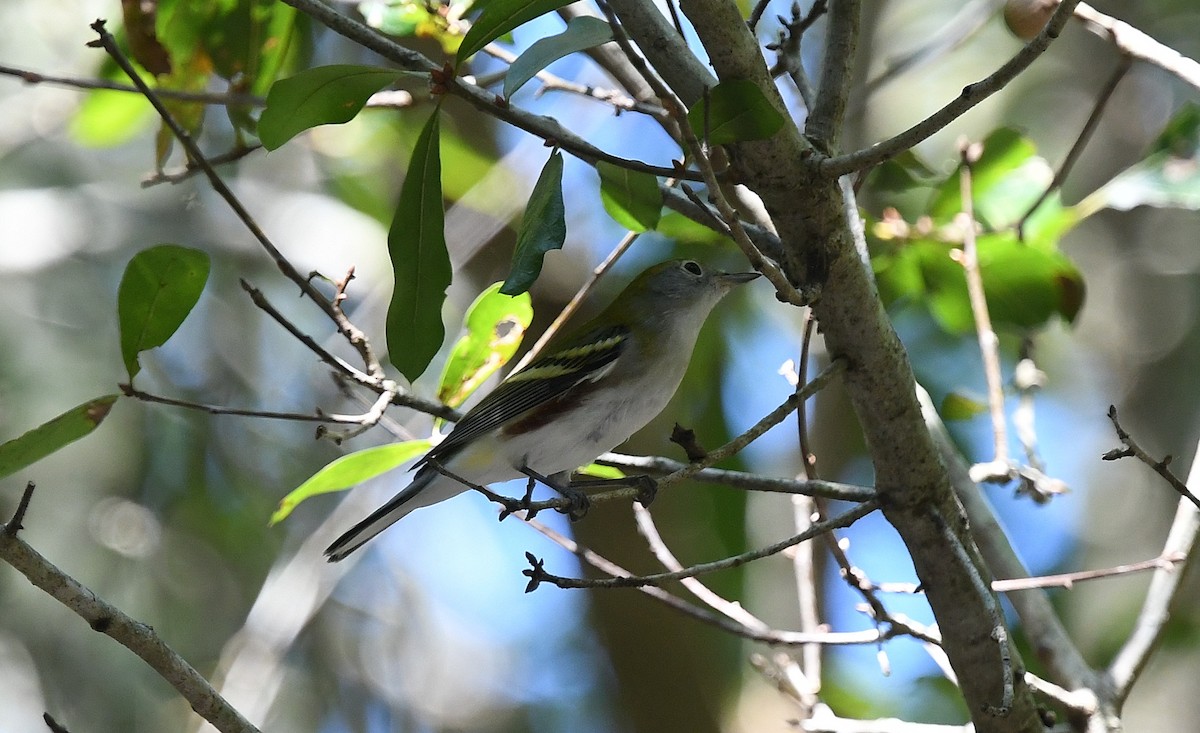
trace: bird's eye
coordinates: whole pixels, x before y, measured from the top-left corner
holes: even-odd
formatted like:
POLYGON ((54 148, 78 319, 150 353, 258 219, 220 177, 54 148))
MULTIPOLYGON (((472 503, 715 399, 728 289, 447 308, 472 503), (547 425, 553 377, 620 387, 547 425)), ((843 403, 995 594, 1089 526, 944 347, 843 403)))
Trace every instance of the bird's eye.
POLYGON ((695 276, 699 276, 703 275, 703 270, 697 262, 689 260, 684 262, 680 265, 685 271, 695 276))

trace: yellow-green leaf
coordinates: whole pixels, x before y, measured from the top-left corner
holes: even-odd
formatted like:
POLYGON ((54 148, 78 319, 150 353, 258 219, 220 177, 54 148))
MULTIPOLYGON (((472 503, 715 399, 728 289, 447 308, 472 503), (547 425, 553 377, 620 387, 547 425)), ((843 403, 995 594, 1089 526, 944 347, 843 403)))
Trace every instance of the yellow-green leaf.
POLYGON ((286 518, 301 502, 316 495, 348 489, 369 479, 396 468, 428 451, 432 441, 421 439, 368 448, 339 457, 327 465, 283 498, 269 520, 270 525, 274 525, 286 518))
POLYGON ((466 333, 454 346, 441 377, 437 395, 439 400, 452 407, 460 405, 490 376, 510 360, 519 346, 533 316, 530 296, 527 292, 516 296, 503 295, 500 291, 501 283, 496 283, 484 291, 471 306, 465 318, 466 333))

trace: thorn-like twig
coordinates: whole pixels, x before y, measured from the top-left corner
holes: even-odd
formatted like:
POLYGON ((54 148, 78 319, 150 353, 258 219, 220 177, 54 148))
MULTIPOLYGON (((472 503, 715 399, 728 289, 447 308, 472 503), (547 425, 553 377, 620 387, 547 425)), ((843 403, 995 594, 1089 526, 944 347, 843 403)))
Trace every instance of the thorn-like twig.
POLYGON ((1173 489, 1200 509, 1200 500, 1188 488, 1185 482, 1178 478, 1169 468, 1172 458, 1169 454, 1161 460, 1156 460, 1144 451, 1120 424, 1117 411, 1115 405, 1110 405, 1107 415, 1113 424, 1118 437, 1124 447, 1111 450, 1102 456, 1102 460, 1109 461, 1127 457, 1135 457, 1150 467, 1157 473, 1164 478, 1173 489))
POLYGON ((26 486, 19 501, 16 509, 9 522, 3 526, 3 533, 10 537, 15 537, 19 531, 23 528, 23 521, 29 506, 35 486, 35 482, 29 481, 26 486))

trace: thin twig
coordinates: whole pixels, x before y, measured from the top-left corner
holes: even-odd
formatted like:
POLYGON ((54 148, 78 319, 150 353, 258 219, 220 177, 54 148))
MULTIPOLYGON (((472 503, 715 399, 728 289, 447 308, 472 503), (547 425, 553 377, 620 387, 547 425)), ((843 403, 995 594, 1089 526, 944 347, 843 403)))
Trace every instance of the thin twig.
POLYGON ((1095 130, 1106 107, 1119 83, 1124 77, 1132 65, 1132 57, 1123 54, 1116 68, 1100 92, 1088 118, 1051 182, 1016 224, 1016 230, 1019 238, 1024 240, 1024 228, 1028 220, 1052 193, 1060 188, 1072 169, 1095 130))
POLYGON ((23 521, 29 506, 35 487, 34 481, 29 481, 26 486, 15 510, 9 522, 3 526, 3 534, 10 537, 15 537, 19 531, 23 528, 23 521))
POLYGON ((814 156, 816 170, 823 176, 834 178, 859 170, 869 168, 891 158, 921 142, 963 115, 967 111, 1003 88, 1038 58, 1061 32, 1079 0, 1063 0, 1043 30, 1007 62, 989 76, 964 88, 960 95, 933 114, 897 135, 860 151, 819 160, 814 156))
POLYGON ((994 580, 991 585, 993 591, 1004 593, 1016 592, 1037 588, 1057 587, 1072 588, 1075 583, 1130 574, 1150 570, 1171 570, 1187 558, 1181 553, 1173 552, 1148 560, 1101 569, 1078 571, 1069 573, 1009 579, 994 580))
POLYGON ((868 501, 836 517, 814 524, 806 531, 763 548, 715 561, 697 564, 679 571, 637 576, 627 576, 604 579, 581 579, 558 576, 547 573, 542 566, 541 561, 531 560, 531 568, 522 572, 530 578, 530 586, 534 587, 541 582, 547 582, 562 588, 601 588, 638 587, 648 585, 660 586, 668 582, 738 567, 763 558, 778 554, 787 548, 837 528, 848 526, 878 508, 877 501, 868 501))
MULTIPOLYGON (((797 607, 799 614, 801 631, 814 631, 820 628, 820 600, 818 586, 818 568, 814 543, 804 543, 795 547, 792 559, 793 571, 797 586, 797 607)), ((822 680, 822 656, 820 647, 808 647, 803 650, 799 675, 795 675, 795 685, 801 706, 802 718, 808 718, 818 701, 822 680)), ((801 476, 806 480, 817 479, 816 459, 809 442, 807 411, 807 400, 801 400, 797 408, 797 436, 802 464, 801 476)), ((792 497, 793 524, 797 533, 805 531, 826 515, 823 506, 813 498, 797 495, 792 497)), ((800 352, 797 363, 795 388, 806 382, 812 338, 815 330, 815 319, 811 309, 807 307, 800 352)), ((837 544, 837 538, 831 533, 824 535, 828 544, 837 544)))
POLYGON ((530 363, 576 311, 604 275, 609 272, 616 262, 628 249, 639 236, 639 232, 628 231, 601 263, 593 269, 591 274, 550 325, 512 370, 519 371, 530 363))
MULTIPOLYGON (((697 578, 689 577, 681 580, 681 584, 699 600, 715 610, 749 629, 765 631, 770 628, 766 623, 746 610, 740 603, 727 600, 706 586, 697 578)), ((666 569, 673 572, 681 571, 685 568, 678 560, 663 540, 654 522, 650 510, 638 503, 632 503, 637 529, 646 541, 653 554, 666 569)), ((800 630, 806 633, 816 633, 818 629, 805 627, 800 630)))
POLYGON ((1103 14, 1086 3, 1080 2, 1074 9, 1074 16, 1099 35, 1107 38, 1123 53, 1135 59, 1145 61, 1168 71, 1196 89, 1200 89, 1200 63, 1181 54, 1176 50, 1157 41, 1148 35, 1124 22, 1103 14))
MULTIPOLYGON (((203 172, 202 166, 190 159, 181 168, 171 171, 159 170, 143 178, 140 184, 142 188, 148 188, 164 183, 177 184, 203 172)), ((248 144, 239 144, 229 151, 208 158, 208 163, 213 166, 223 165, 237 161, 263 148, 262 144, 257 142, 248 144)))
POLYGON ((993 480, 1008 480, 1011 470, 1008 453, 1007 428, 999 351, 999 339, 992 325, 980 269, 976 237, 976 221, 974 216, 972 178, 973 165, 982 153, 981 143, 963 144, 961 151, 960 190, 962 210, 960 217, 963 233, 963 245, 959 261, 964 270, 970 305, 975 325, 987 386, 994 444, 994 453, 992 462, 971 468, 974 481, 993 480))
POLYGON ((819 374, 790 396, 778 407, 760 420, 748 430, 722 446, 710 452, 705 460, 693 463, 669 475, 658 482, 659 488, 688 479, 700 470, 723 460, 739 452, 748 444, 785 419, 790 413, 794 411, 799 403, 816 393, 826 384, 846 369, 845 360, 836 359, 819 374))
MULTIPOLYGON (((875 629, 855 632, 826 632, 811 634, 773 629, 762 631, 749 628, 718 614, 708 612, 675 596, 656 586, 638 586, 638 590, 680 612, 732 634, 751 640, 779 646, 795 646, 807 644, 877 644, 885 635, 889 638, 908 631, 900 628, 882 633, 875 629)), ((536 520, 526 520, 527 524, 592 567, 615 578, 631 577, 629 571, 579 544, 536 520)))
MULTIPOLYGON (((745 490, 792 494, 803 494, 844 501, 866 501, 875 497, 875 491, 869 487, 821 480, 799 480, 767 476, 751 473, 710 467, 691 474, 688 478, 697 482, 719 484, 745 490)), ((656 476, 664 476, 681 470, 689 465, 669 458, 654 456, 633 456, 608 452, 597 459, 597 463, 656 476)))
MULTIPOLYGON (((18 68, 0 65, 0 75, 4 75, 16 77, 29 84, 49 84, 88 90, 105 90, 141 94, 139 87, 102 79, 86 79, 49 75, 18 68)), ((266 102, 259 96, 231 92, 200 92, 163 89, 157 89, 157 94, 162 98, 180 101, 222 106, 262 106, 266 102)))
POLYGON ((314 413, 301 413, 235 408, 231 407, 212 405, 152 394, 138 389, 129 384, 120 384, 120 388, 125 395, 143 402, 173 406, 215 415, 225 415, 294 421, 334 424, 363 425, 368 421, 368 414, 360 415, 329 414, 318 411, 314 413))
POLYGON ((1125 447, 1121 449, 1113 449, 1102 456, 1103 460, 1110 461, 1132 456, 1149 466, 1157 473, 1165 479, 1174 490, 1200 509, 1200 500, 1189 490, 1188 486, 1168 468, 1173 456, 1167 455, 1161 460, 1156 460, 1143 450, 1139 445, 1119 423, 1116 405, 1110 405, 1107 415, 1113 424, 1118 437, 1125 447))

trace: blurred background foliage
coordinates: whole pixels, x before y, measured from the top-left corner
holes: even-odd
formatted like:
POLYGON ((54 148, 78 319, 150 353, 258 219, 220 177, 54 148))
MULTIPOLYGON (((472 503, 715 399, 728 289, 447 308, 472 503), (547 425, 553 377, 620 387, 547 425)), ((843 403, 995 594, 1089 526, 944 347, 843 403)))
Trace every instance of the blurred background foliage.
MULTIPOLYGON (((156 630, 267 731, 755 731, 788 729, 789 703, 745 664, 754 646, 678 616, 635 591, 523 593, 524 550, 545 558, 552 573, 582 572, 573 558, 474 495, 415 514, 346 564, 327 566, 318 550, 358 512, 394 491, 404 476, 391 473, 348 495, 313 498, 276 528, 266 524, 279 498, 344 451, 429 433, 429 418, 395 410, 387 424, 340 447, 313 438, 311 425, 211 415, 121 399, 98 432, 0 483, 0 513, 9 513, 27 479, 39 485, 23 536, 60 567, 156 630)), ((305 331, 346 359, 352 356, 321 315, 288 284, 202 179, 139 186, 158 167, 182 164, 144 100, 118 91, 88 92, 0 77, 0 332, 0 433, 7 440, 125 379, 116 327, 116 292, 124 266, 137 251, 165 241, 209 252, 213 268, 198 307, 166 346, 144 355, 137 385, 146 391, 211 404, 275 410, 359 412, 364 404, 331 381, 310 353, 250 305, 237 280, 251 281, 305 331)), ((1140 167, 1099 206, 1092 194, 1147 154, 1195 91, 1156 67, 1134 64, 1054 206, 1053 236, 1071 227, 1033 287, 1052 286, 1017 305, 1036 304, 1035 356, 1049 378, 1036 403, 1040 448, 1049 472, 1073 488, 1041 507, 1001 486, 987 492, 1034 573, 1099 567, 1156 556, 1176 500, 1143 466, 1098 461, 1115 442, 1104 411, 1113 402, 1141 444, 1186 466, 1196 440, 1200 227, 1193 188, 1155 199, 1164 167, 1140 167)), ((889 250, 928 214, 935 227, 952 223, 938 181, 954 182, 958 140, 997 136, 1020 155, 1011 168, 1039 180, 1062 160, 1119 57, 1105 41, 1073 24, 1027 74, 866 183, 862 197, 882 288, 921 380, 936 397, 985 394, 976 346, 963 332, 956 299, 919 255, 937 240, 889 250)), ((385 237, 415 138, 430 111, 425 89, 410 83, 412 109, 366 111, 345 125, 318 128, 268 155, 259 150, 221 172, 297 269, 339 279, 354 266, 348 313, 380 346, 390 283, 385 237)), ((76 731, 152 731, 195 727, 185 704, 141 663, 7 570, 0 573, 0 732, 40 731, 45 710, 76 731)), ((476 294, 507 275, 516 224, 547 151, 538 141, 448 99, 441 132, 447 236, 455 274, 444 316, 451 337, 476 294)), ((1019 47, 990 2, 867 3, 859 72, 865 84, 966 12, 982 24, 963 43, 853 99, 843 146, 853 150, 908 127, 996 67, 1019 47)), ((792 390, 776 371, 798 351, 800 319, 757 286, 726 300, 710 324, 674 406, 630 443, 629 451, 683 457, 665 440, 673 421, 692 427, 707 446, 747 427, 792 390)), ((170 79, 175 87, 263 95, 275 77, 315 64, 378 62, 275 2, 164 3, 194 35, 172 36, 170 79)), ((890 676, 881 675, 875 648, 829 649, 824 695, 841 714, 961 722, 966 713, 917 644, 889 642, 890 676)), ((788 499, 697 485, 666 492, 653 507, 665 539, 685 563, 720 557, 792 534, 788 499)), ((0 5, 0 60, 26 70, 82 78, 120 78, 100 51, 86 48, 95 17, 121 18, 114 0, 10 1, 0 5)), ((562 252, 549 255, 535 289, 533 334, 539 333, 625 231, 603 213, 595 171, 568 156, 564 172, 569 237, 562 252)), ((1128 704, 1129 730, 1176 731, 1200 727, 1200 699, 1190 692, 1200 655, 1194 582, 1163 646, 1128 704)), ((673 150, 654 124, 591 100, 538 90, 534 81, 513 102, 560 119, 568 128, 618 155, 664 162, 673 150)), ((1090 663, 1106 662, 1131 626, 1148 579, 1124 576, 1052 594, 1090 663)), ((815 400, 812 431, 823 477, 869 484, 870 471, 848 402, 833 388, 815 400)), ((712 586, 781 628, 795 627, 795 581, 785 559, 710 578, 712 586)), ((656 570, 624 507, 605 505, 569 529, 557 516, 543 519, 635 572, 656 570)), ((1190 57, 1200 56, 1195 2, 1166 0, 1150 4, 1095 3, 1190 57)), ((901 544, 880 516, 871 516, 846 533, 852 558, 876 581, 914 580, 901 544)), ((253 143, 254 107, 175 105, 213 155, 253 143)), ((680 253, 736 268, 739 257, 729 245, 650 233, 637 242, 597 300, 643 265, 680 253)), ((456 48, 445 23, 376 1, 360 7, 366 18, 440 59, 456 48)), ((789 476, 799 469, 793 420, 747 449, 740 466, 789 476)), ((824 614, 839 631, 870 627, 849 590, 828 571, 824 614)), ((952 424, 970 460, 991 458, 986 417, 952 424)), ((612 84, 595 67, 573 55, 551 69, 598 87, 612 84)), ((555 16, 519 28, 509 40, 518 50, 563 27, 555 16)), ((930 621, 920 598, 888 598, 892 609, 930 621)), ((758 32, 770 41, 788 4, 772 3, 758 32)), ((451 338, 415 391, 431 396, 451 338)), ((1005 330, 1006 377, 1025 331, 1005 330)), ((819 23, 804 49, 810 64, 821 56, 819 23)), ((472 67, 481 76, 503 67, 481 54, 472 67)), ((998 269, 989 282, 1028 271, 1023 266, 998 269)))

